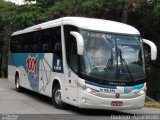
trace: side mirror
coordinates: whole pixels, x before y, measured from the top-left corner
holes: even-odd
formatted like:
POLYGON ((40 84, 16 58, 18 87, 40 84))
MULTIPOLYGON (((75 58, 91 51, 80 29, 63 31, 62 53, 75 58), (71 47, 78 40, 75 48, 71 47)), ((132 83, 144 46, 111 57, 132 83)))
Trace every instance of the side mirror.
POLYGON ((146 39, 143 39, 143 42, 148 45, 150 46, 151 50, 151 60, 156 60, 157 58, 157 48, 155 44, 151 41, 146 39))
POLYGON ((76 38, 77 46, 77 54, 79 55, 83 55, 84 47, 84 41, 81 35, 82 34, 80 34, 77 32, 71 31, 70 34, 74 36, 76 38))

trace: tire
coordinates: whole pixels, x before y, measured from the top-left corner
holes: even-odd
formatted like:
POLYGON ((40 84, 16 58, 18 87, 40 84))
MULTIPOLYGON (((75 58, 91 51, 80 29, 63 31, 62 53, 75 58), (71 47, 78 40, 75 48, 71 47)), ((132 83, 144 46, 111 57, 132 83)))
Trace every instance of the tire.
POLYGON ((52 93, 52 102, 53 106, 54 106, 58 109, 63 109, 67 106, 66 105, 65 103, 61 101, 61 94, 60 85, 57 85, 53 88, 52 93))
POLYGON ((20 86, 20 82, 19 75, 16 75, 15 80, 15 87, 17 92, 22 92, 22 88, 20 86))

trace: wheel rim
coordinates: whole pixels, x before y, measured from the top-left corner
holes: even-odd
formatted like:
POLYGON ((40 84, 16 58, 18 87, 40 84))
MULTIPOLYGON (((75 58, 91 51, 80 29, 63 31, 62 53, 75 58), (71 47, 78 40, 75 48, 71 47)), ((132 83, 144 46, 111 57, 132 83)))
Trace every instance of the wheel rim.
POLYGON ((57 104, 61 104, 61 94, 60 89, 57 89, 54 95, 55 101, 57 104))

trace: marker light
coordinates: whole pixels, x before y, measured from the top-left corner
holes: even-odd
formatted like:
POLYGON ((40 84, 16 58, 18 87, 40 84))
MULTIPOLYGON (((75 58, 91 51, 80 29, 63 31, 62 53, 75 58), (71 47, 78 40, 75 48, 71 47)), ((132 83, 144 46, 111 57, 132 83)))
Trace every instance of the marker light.
POLYGON ((86 103, 86 99, 84 98, 82 98, 82 102, 85 103, 86 103))
POLYGON ((146 91, 142 90, 139 92, 139 95, 143 95, 145 92, 146 91))

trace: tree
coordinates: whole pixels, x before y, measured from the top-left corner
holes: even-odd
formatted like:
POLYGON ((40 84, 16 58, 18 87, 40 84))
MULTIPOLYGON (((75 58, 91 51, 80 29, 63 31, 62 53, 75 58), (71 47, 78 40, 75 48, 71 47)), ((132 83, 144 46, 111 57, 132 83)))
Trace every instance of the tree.
POLYGON ((3 29, 4 25, 2 18, 0 18, 0 52, 1 54, 1 49, 4 44, 3 37, 3 31, 4 27, 3 29))

